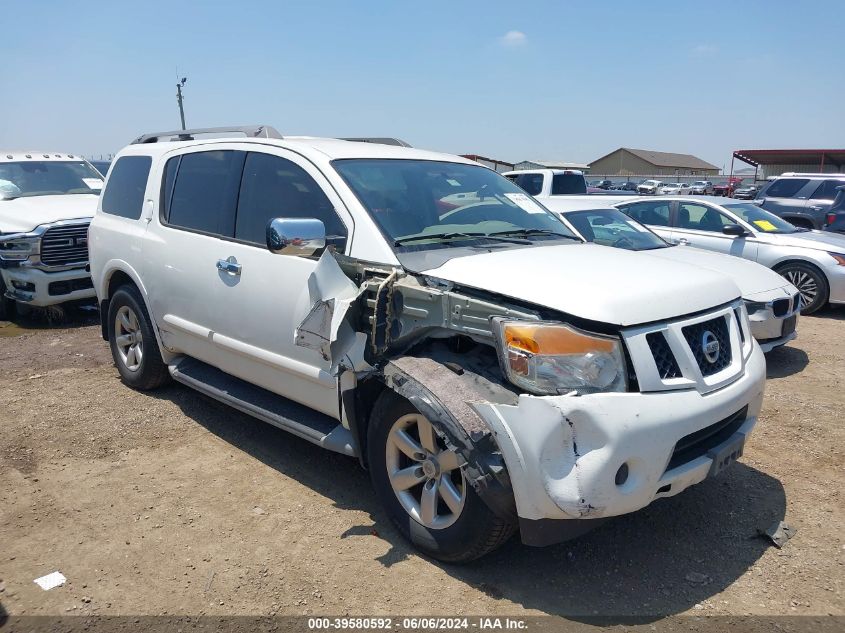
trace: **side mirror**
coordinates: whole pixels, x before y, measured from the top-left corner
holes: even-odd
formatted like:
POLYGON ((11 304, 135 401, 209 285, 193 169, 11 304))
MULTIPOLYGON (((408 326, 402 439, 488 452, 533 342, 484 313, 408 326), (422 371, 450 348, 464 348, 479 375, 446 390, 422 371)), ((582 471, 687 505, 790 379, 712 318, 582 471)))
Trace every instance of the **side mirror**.
POLYGON ((266 241, 268 250, 275 254, 309 257, 316 252, 325 248, 326 244, 326 238, 325 227, 322 221, 312 218, 274 218, 268 224, 266 231, 266 241))
POLYGON ((722 230, 723 234, 731 236, 740 237, 744 236, 747 234, 744 228, 737 224, 725 225, 722 230))

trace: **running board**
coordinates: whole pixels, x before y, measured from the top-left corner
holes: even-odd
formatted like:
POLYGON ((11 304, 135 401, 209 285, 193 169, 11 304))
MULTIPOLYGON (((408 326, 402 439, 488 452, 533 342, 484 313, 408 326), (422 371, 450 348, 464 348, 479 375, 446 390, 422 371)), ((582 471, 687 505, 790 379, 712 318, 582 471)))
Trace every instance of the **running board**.
POLYGON ((351 432, 334 419, 328 416, 228 374, 212 366, 192 358, 183 357, 175 364, 169 366, 169 372, 175 380, 236 409, 329 450, 351 456, 357 456, 351 432))

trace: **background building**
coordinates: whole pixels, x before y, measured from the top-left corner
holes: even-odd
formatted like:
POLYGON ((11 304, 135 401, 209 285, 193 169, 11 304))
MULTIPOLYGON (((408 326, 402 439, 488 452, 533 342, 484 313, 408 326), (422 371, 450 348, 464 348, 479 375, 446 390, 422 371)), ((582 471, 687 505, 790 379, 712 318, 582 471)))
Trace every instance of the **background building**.
POLYGON ((845 171, 845 149, 831 150, 796 149, 766 149, 762 150, 735 150, 732 158, 754 166, 756 174, 756 179, 761 180, 787 172, 813 173, 841 173, 845 171))
POLYGON ((628 176, 632 175, 655 176, 710 176, 719 174, 719 168, 692 155, 626 148, 620 148, 590 163, 590 172, 594 175, 605 175, 628 176))
POLYGON ((473 154, 461 155, 461 156, 477 162, 489 168, 501 173, 502 172, 510 171, 514 169, 514 164, 508 162, 473 154))

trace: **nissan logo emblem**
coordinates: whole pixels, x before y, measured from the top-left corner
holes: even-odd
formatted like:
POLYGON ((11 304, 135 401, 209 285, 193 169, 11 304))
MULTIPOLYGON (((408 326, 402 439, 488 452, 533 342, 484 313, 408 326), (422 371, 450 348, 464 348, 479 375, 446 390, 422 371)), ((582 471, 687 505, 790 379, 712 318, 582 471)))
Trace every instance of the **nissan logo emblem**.
POLYGON ((714 334, 711 331, 707 330, 702 333, 701 344, 703 353, 706 359, 710 364, 714 364, 718 361, 720 354, 720 343, 714 334))

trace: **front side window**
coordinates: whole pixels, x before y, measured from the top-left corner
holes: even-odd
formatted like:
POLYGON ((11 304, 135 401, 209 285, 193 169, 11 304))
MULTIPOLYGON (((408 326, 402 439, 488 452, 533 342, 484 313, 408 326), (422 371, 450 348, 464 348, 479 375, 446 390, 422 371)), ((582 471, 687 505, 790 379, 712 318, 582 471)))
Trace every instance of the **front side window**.
POLYGON ((170 175, 170 161, 165 170, 165 215, 167 223, 172 226, 232 238, 239 182, 244 158, 243 152, 227 150, 187 153, 178 158, 178 168, 170 195, 167 191, 167 180, 170 175))
POLYGON ((438 161, 386 159, 344 159, 333 161, 334 167, 349 186, 392 244, 398 253, 416 250, 446 248, 460 244, 497 244, 503 247, 515 243, 531 243, 535 240, 564 239, 580 241, 560 220, 509 180, 484 167, 438 161))
POLYGON ((118 159, 111 171, 111 175, 107 188, 103 191, 101 208, 102 212, 130 219, 139 219, 141 215, 144 195, 152 161, 150 156, 125 156, 118 159))
POLYGON ((234 238, 263 246, 266 242, 266 229, 270 220, 277 217, 294 218, 317 218, 325 224, 327 241, 340 247, 348 232, 336 213, 333 206, 317 182, 300 166, 286 159, 268 154, 249 152, 244 167, 236 218, 234 238))
POLYGON ((597 209, 593 210, 565 212, 565 217, 578 231, 586 240, 602 245, 638 251, 643 250, 652 250, 669 246, 664 240, 641 224, 617 209, 597 209))
POLYGON ((0 185, 8 198, 41 196, 50 195, 89 194, 99 195, 103 185, 102 176, 84 161, 47 161, 29 160, 27 161, 5 162, 0 163, 0 185))
POLYGON ((639 202, 620 207, 625 213, 644 225, 669 226, 670 207, 668 202, 660 201, 639 202))
POLYGON ((724 226, 735 224, 737 223, 726 215, 711 207, 699 204, 685 203, 679 204, 677 226, 680 228, 712 232, 722 232, 724 226))
POLYGON ((790 198, 796 195, 809 181, 809 179, 793 178, 783 178, 773 182, 765 193, 766 196, 771 197, 790 198))

